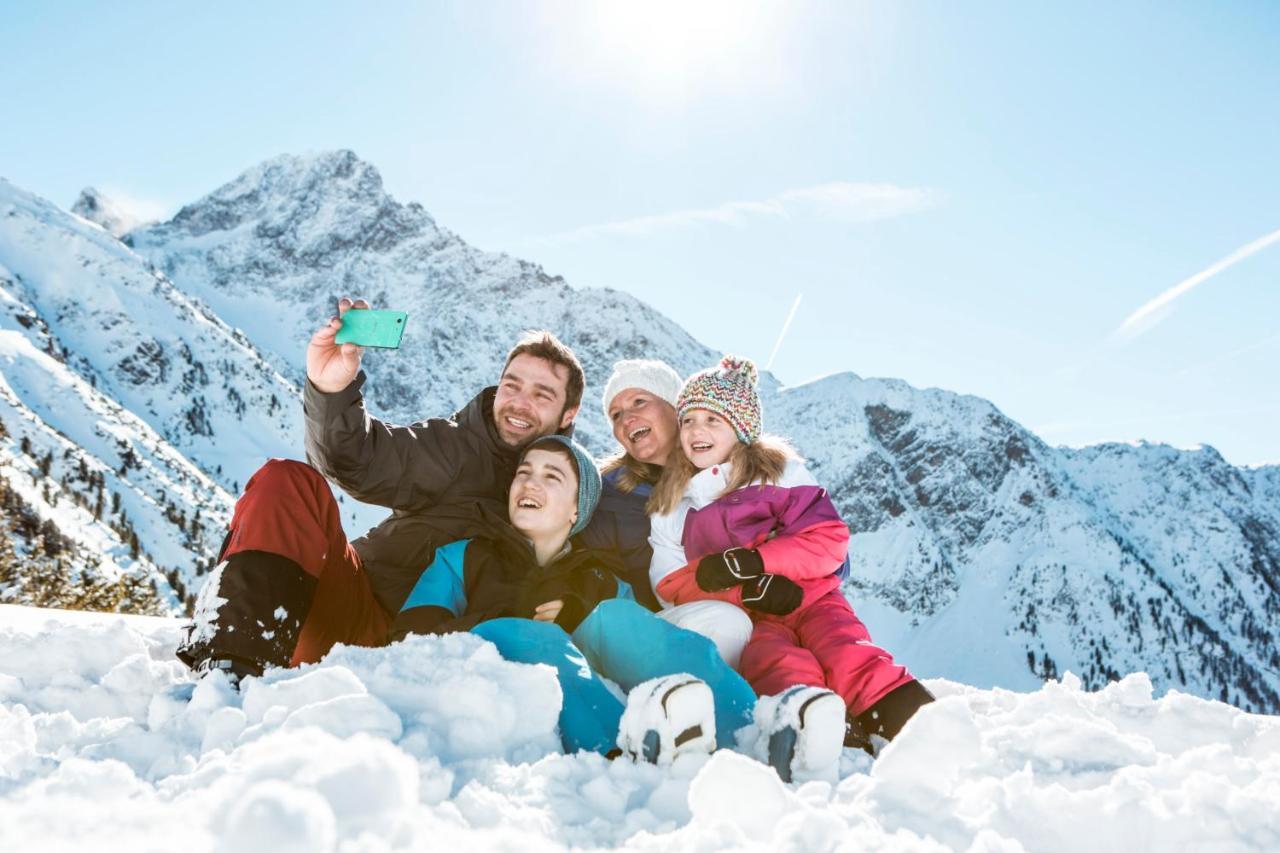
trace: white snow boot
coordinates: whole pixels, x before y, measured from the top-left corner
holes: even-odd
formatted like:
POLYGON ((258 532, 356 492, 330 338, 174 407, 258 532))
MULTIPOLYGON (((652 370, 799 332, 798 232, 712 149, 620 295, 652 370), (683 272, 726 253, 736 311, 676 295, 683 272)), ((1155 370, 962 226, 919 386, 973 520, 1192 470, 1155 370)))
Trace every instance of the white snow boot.
POLYGON ((753 750, 757 757, 772 766, 784 782, 824 779, 833 782, 838 771, 838 762, 844 745, 846 712, 844 700, 832 691, 818 687, 798 685, 774 696, 759 698, 755 711, 756 742, 753 750))
POLYGON ((711 753, 717 746, 712 692, 706 683, 688 674, 677 674, 652 679, 635 686, 628 695, 627 704, 620 722, 617 745, 622 752, 635 760, 668 766, 680 755, 694 753, 711 753))

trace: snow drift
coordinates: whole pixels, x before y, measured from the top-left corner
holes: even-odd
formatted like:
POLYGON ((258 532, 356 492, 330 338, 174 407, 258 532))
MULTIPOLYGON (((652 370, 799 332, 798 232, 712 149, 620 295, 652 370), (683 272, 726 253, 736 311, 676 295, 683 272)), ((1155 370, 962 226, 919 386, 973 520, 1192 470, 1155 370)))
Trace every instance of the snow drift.
POLYGON ((1154 700, 1149 678, 1138 673, 1091 694, 1070 674, 1028 694, 931 680, 940 701, 922 711, 876 761, 846 750, 838 784, 783 785, 769 768, 731 751, 681 762, 669 769, 557 752, 558 687, 549 668, 504 662, 492 646, 470 635, 419 638, 385 649, 338 648, 318 665, 270 672, 235 695, 217 674, 190 690, 189 674, 172 658, 179 622, 166 618, 120 617, 0 606, 0 848, 10 851, 96 850, 287 851, 519 848, 753 849, 988 850, 1276 849, 1280 842, 1274 804, 1280 801, 1280 720, 1175 692, 1154 700))

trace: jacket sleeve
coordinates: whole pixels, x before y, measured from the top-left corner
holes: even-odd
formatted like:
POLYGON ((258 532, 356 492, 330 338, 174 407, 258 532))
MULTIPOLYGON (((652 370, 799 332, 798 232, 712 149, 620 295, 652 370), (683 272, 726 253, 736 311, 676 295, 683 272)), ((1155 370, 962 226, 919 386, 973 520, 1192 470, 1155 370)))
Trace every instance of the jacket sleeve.
POLYGON ((517 615, 532 619, 536 606, 559 599, 563 606, 555 621, 568 632, 572 633, 583 619, 602 601, 619 596, 620 584, 617 574, 623 567, 615 555, 606 560, 602 555, 599 561, 594 560, 576 565, 540 580, 525 593, 517 615))
POLYGON ((592 585, 567 592, 562 599, 564 605, 554 621, 568 633, 573 633, 582 621, 599 603, 610 598, 616 597, 619 587, 615 577, 601 578, 601 585, 592 585))
POLYGON ((846 557, 850 536, 848 527, 838 519, 833 521, 819 522, 800 532, 781 534, 758 547, 766 572, 783 575, 797 581, 829 576, 839 570, 846 557))
POLYGON ((667 576, 686 566, 687 562, 681 536, 684 514, 678 509, 667 515, 651 515, 649 541, 652 551, 649 573, 650 584, 663 603, 676 603, 662 594, 661 585, 667 576))
POLYGON ((467 600, 464 577, 467 540, 461 540, 438 549, 432 563, 421 575, 392 624, 389 636, 391 642, 402 639, 409 634, 440 634, 469 629, 480 620, 476 619, 462 627, 466 620, 467 600))
POLYGON ((792 463, 784 476, 787 482, 786 499, 775 509, 779 519, 779 534, 757 546, 766 572, 783 575, 795 581, 825 577, 837 571, 847 556, 850 534, 829 496, 800 462, 792 463))
POLYGON ((395 509, 415 509, 433 505, 459 473, 460 460, 468 456, 470 449, 462 447, 458 426, 450 421, 439 419, 408 427, 386 424, 366 412, 360 390, 366 378, 363 370, 347 388, 335 393, 322 393, 307 380, 304 390, 305 447, 308 462, 352 497, 364 502, 395 509))
POLYGON ((636 495, 623 495, 606 480, 599 503, 588 525, 577 537, 584 547, 615 552, 621 559, 624 568, 616 574, 631 588, 636 601, 650 610, 657 610, 660 606, 652 590, 649 575, 652 553, 649 541, 650 525, 649 517, 643 510, 644 497, 636 495))
POLYGON ((725 590, 710 592, 701 589, 696 582, 696 563, 686 565, 668 574, 655 588, 660 599, 676 606, 695 601, 708 600, 726 601, 741 607, 743 590, 741 584, 725 590))
POLYGON ((432 634, 442 634, 464 629, 447 627, 457 619, 446 609, 433 606, 424 606, 401 612, 392 623, 387 642, 396 642, 411 634, 427 635, 432 634))
POLYGON ((650 569, 650 581, 660 601, 665 604, 679 605, 698 600, 723 600, 741 605, 741 587, 717 592, 705 592, 698 587, 695 576, 696 563, 688 564, 682 540, 683 525, 685 513, 679 509, 665 516, 652 515, 649 541, 653 551, 650 569))

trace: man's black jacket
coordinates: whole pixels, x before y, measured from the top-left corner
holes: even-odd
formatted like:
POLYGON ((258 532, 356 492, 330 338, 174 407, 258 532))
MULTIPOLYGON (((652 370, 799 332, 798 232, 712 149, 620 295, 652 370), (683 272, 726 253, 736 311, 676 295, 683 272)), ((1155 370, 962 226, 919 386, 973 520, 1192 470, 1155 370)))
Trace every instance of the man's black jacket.
POLYGON ((515 473, 518 451, 502 442, 493 423, 494 386, 485 389, 449 419, 431 419, 408 426, 389 425, 366 413, 360 389, 366 378, 363 370, 347 389, 330 394, 319 391, 307 381, 304 392, 305 442, 308 462, 355 499, 392 509, 391 516, 351 543, 359 555, 379 604, 389 613, 397 614, 424 568, 432 564, 437 546, 484 533, 480 515, 506 517, 508 492, 515 473))

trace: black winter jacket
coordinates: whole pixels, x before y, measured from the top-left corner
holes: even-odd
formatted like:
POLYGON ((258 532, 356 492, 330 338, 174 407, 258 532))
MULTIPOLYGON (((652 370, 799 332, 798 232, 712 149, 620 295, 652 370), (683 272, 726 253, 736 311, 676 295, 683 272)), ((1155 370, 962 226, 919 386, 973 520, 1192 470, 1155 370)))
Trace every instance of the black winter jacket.
POLYGON ((452 543, 437 550, 434 562, 423 571, 391 628, 389 640, 396 641, 410 633, 439 634, 469 630, 481 622, 504 617, 532 618, 537 606, 558 599, 565 603, 555 622, 571 633, 599 602, 617 596, 621 588, 617 576, 625 567, 613 552, 578 548, 565 550, 545 566, 538 565, 532 546, 505 522, 495 522, 491 533, 471 540, 452 543))
POLYGON ((602 477, 602 491, 598 506, 586 528, 577 537, 585 547, 614 551, 621 557, 626 569, 621 577, 632 586, 636 601, 651 610, 657 611, 662 608, 652 589, 649 571, 653 552, 649 543, 650 520, 646 510, 646 502, 653 489, 644 483, 630 493, 623 493, 617 485, 622 469, 615 469, 602 477))
POLYGON ((338 393, 323 393, 307 382, 304 391, 305 441, 308 462, 355 499, 392 509, 391 516, 351 543, 359 555, 377 601, 389 613, 397 613, 425 567, 431 564, 438 546, 482 533, 481 514, 506 519, 508 491, 515 473, 518 451, 500 440, 493 422, 494 386, 485 389, 449 419, 429 419, 409 426, 396 426, 382 422, 366 412, 360 390, 367 377, 362 370, 352 384, 338 393))

